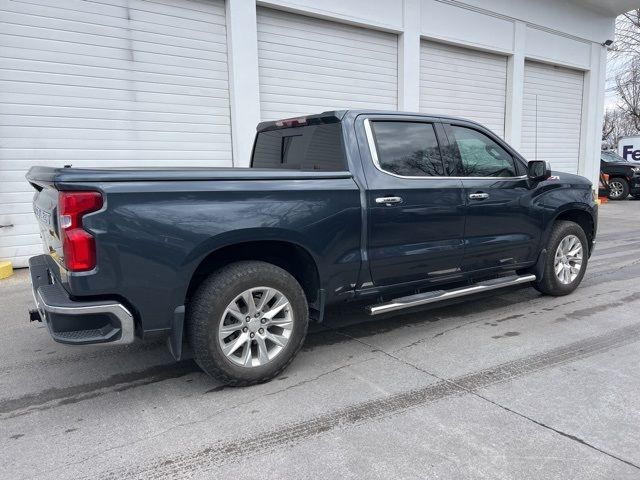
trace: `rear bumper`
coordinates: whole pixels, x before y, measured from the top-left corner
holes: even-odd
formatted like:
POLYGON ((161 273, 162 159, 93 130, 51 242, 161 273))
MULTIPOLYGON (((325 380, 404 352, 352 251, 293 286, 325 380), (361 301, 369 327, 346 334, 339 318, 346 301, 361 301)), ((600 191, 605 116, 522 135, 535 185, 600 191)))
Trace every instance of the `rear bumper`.
POLYGON ((133 342, 135 329, 133 316, 127 308, 120 303, 112 301, 73 301, 60 283, 55 282, 48 268, 47 255, 40 255, 30 258, 29 265, 34 300, 41 318, 46 324, 53 339, 59 343, 79 345, 108 343, 112 344, 127 344, 133 342))

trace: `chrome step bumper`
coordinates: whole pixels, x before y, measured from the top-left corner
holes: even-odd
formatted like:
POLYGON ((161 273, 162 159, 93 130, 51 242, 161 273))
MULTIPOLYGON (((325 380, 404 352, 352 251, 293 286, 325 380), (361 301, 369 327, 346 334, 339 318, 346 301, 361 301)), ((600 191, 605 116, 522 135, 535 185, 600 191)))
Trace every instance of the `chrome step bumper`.
POLYGON ((31 279, 33 297, 41 320, 45 322, 53 339, 60 343, 77 345, 96 344, 125 344, 132 343, 134 339, 134 321, 133 316, 127 308, 118 302, 110 301, 80 301, 72 300, 62 285, 53 281, 49 271, 46 255, 40 255, 29 259, 29 267, 31 279))

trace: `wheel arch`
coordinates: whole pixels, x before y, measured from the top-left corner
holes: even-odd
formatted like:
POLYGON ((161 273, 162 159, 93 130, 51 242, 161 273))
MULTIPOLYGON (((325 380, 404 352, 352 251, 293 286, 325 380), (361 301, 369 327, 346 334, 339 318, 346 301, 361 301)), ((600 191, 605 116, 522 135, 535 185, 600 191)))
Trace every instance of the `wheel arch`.
POLYGON ((548 241, 548 236, 550 232, 552 225, 559 221, 564 220, 573 222, 579 225, 585 233, 588 241, 589 255, 590 255, 593 249, 595 239, 596 227, 596 221, 592 213, 582 207, 574 206, 557 213, 556 214, 551 222, 550 222, 545 242, 548 241))
POLYGON ((316 305, 320 299, 321 284, 320 269, 317 261, 308 248, 295 241, 278 239, 272 237, 262 238, 249 235, 229 243, 220 244, 201 257, 196 267, 193 271, 185 295, 185 305, 189 299, 204 279, 209 275, 224 266, 234 262, 246 260, 263 261, 273 264, 289 272, 300 284, 304 291, 310 305, 316 305))

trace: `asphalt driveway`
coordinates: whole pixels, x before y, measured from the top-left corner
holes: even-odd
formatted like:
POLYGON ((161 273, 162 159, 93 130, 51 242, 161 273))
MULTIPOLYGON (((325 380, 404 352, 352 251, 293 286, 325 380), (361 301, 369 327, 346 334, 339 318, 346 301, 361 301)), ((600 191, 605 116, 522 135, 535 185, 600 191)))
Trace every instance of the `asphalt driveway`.
POLYGON ((137 344, 125 347, 67 347, 52 342, 42 324, 29 324, 25 314, 33 301, 24 270, 0 285, 0 478, 100 479, 159 478, 534 478, 640 478, 640 314, 640 201, 629 200, 601 206, 598 244, 581 287, 572 295, 560 298, 544 297, 531 288, 492 292, 464 302, 374 321, 353 308, 330 311, 326 325, 315 329, 292 366, 273 382, 249 388, 224 388, 200 372, 192 361, 173 363, 163 343, 137 344))

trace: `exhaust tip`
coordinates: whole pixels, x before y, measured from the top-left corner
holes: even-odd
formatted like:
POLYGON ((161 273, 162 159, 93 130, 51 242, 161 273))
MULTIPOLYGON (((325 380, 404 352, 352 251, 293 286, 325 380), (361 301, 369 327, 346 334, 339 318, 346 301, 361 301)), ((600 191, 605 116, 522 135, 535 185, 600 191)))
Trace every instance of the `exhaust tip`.
POLYGON ((42 318, 40 312, 37 310, 39 309, 29 309, 29 318, 30 322, 37 321, 42 322, 42 318))

